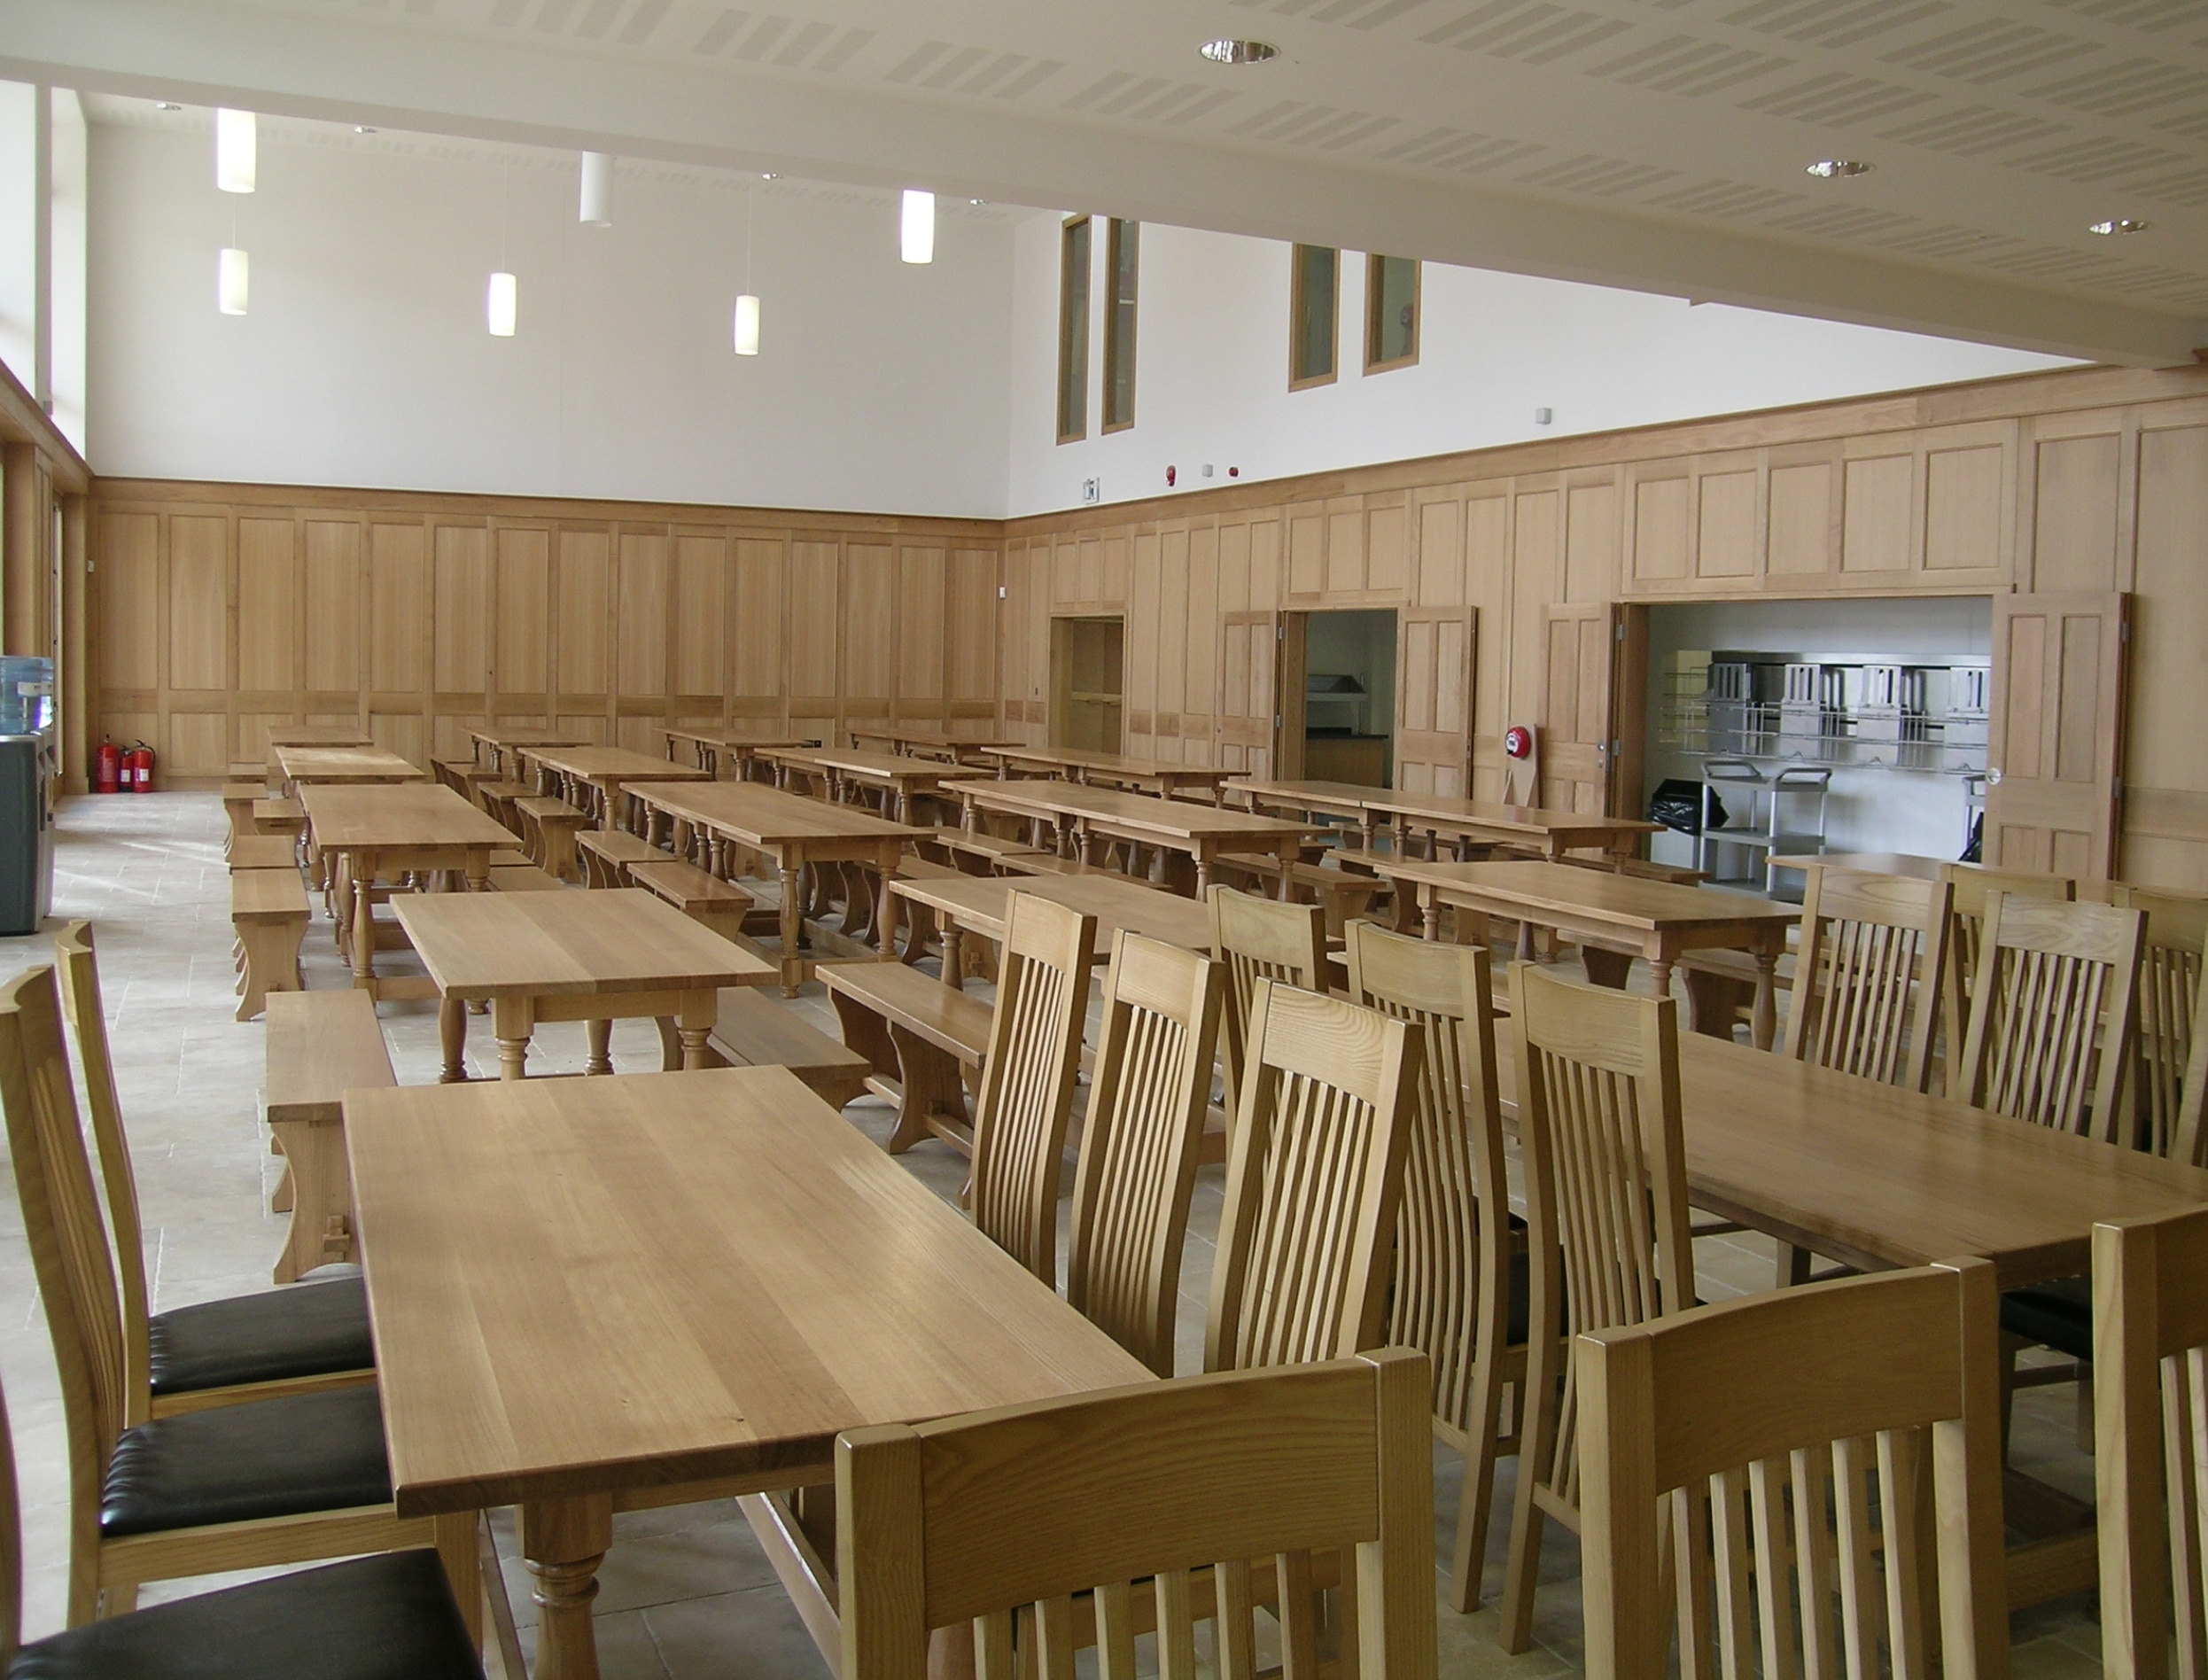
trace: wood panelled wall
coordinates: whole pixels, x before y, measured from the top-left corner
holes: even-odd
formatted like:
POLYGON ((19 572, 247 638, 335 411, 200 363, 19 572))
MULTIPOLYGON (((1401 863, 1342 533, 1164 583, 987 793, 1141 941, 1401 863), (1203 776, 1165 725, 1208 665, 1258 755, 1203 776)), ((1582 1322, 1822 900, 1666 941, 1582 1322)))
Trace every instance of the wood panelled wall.
POLYGON ((99 479, 94 494, 93 632, 99 733, 157 745, 167 785, 221 777, 228 762, 264 757, 268 730, 281 722, 361 722, 377 741, 418 761, 470 751, 464 731, 486 719, 571 727, 595 740, 659 752, 663 724, 832 737, 852 722, 890 718, 987 734, 996 719, 1000 527, 995 523, 660 505, 99 479))
MULTIPOLYGON (((2088 369, 1469 454, 1011 522, 1007 530, 1006 719, 1015 732, 1046 734, 1048 620, 1054 615, 1125 614, 1127 750, 1138 755, 1269 768, 1275 612, 1388 606, 1406 612, 1398 729, 1430 749, 1400 755, 1405 785, 1462 791, 1466 758, 1429 750, 1468 735, 1471 791, 1500 794, 1502 729, 1520 720, 1543 726, 1546 802, 1584 808, 1605 798, 1601 751, 1611 719, 1609 647, 1634 603, 1813 595, 2133 593, 2129 698, 2120 718, 2097 712, 2082 681, 1994 695, 1995 715, 2017 741, 2036 731, 2049 765, 2093 765, 2095 741, 2118 732, 2123 786, 2120 869, 2137 881, 2208 888, 2208 756, 2199 739, 2208 694, 2208 369, 2166 372, 2088 369)), ((2042 866, 2068 857, 2058 836, 2039 841, 2042 866)))

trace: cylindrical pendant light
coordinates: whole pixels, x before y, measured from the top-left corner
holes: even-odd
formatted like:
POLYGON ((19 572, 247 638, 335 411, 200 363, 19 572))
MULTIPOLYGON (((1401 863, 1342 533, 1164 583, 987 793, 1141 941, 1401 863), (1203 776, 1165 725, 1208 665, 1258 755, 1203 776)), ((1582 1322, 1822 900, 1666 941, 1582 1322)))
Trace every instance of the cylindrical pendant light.
POLYGON ((579 220, 583 224, 596 227, 610 226, 614 156, 602 152, 584 152, 581 155, 580 186, 579 220))
POLYGON ((754 357, 758 354, 760 315, 758 297, 747 293, 739 296, 735 301, 733 323, 733 346, 735 354, 754 357))
POLYGON ((220 252, 218 266, 218 308, 224 315, 243 316, 248 313, 249 284, 249 262, 247 251, 234 247, 224 247, 220 252))
POLYGON ((486 318, 488 331, 492 336, 509 338, 515 336, 517 307, 517 277, 510 272, 496 271, 490 275, 486 297, 486 318))
POLYGON ((216 112, 216 183, 221 191, 245 194, 255 191, 257 164, 257 124, 254 112, 222 108, 216 112))
POLYGON ((927 264, 932 261, 935 230, 935 199, 932 192, 906 189, 902 195, 901 229, 901 260, 909 264, 927 264))

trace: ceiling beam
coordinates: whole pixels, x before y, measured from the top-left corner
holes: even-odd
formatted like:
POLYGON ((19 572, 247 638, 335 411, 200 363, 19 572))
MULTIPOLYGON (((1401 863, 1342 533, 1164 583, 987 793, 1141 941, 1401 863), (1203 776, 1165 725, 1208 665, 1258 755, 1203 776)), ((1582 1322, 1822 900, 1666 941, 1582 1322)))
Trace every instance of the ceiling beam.
POLYGON ((885 187, 914 186, 1009 204, 1093 211, 1166 224, 1391 253, 1475 268, 1637 290, 2135 366, 2178 365, 2208 336, 2197 319, 1934 268, 1406 175, 920 98, 540 43, 424 30, 386 12, 387 20, 209 0, 0 0, 0 76, 199 105, 228 104, 296 116, 885 187))

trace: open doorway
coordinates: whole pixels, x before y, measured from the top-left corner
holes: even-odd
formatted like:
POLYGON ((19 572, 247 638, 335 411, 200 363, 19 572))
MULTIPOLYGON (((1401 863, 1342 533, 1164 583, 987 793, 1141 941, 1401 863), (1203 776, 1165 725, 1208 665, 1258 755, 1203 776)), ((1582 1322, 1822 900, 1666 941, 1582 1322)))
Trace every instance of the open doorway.
MULTIPOLYGON (((1380 788, 1393 786, 1398 633, 1397 613, 1391 609, 1313 612, 1302 615, 1300 671, 1293 662, 1283 673, 1285 694, 1302 696, 1301 742, 1283 741, 1283 759, 1300 744, 1302 778, 1380 788)), ((1292 634, 1283 637, 1284 658, 1293 661, 1299 638, 1292 634)), ((1293 719, 1294 707, 1284 707, 1284 726, 1293 719)))
POLYGON ((1052 746, 1116 755, 1123 751, 1123 706, 1124 657, 1124 624, 1122 617, 1060 618, 1052 619, 1050 734, 1052 746))

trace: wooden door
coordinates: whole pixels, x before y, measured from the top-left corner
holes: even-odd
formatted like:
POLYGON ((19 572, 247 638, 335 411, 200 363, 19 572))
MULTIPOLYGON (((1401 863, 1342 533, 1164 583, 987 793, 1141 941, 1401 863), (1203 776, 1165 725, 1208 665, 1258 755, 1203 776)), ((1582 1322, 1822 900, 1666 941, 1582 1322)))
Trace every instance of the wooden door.
POLYGON ((1309 669, 1308 643, 1309 613, 1286 612, 1281 613, 1277 648, 1275 774, 1283 779, 1302 779, 1305 774, 1305 752, 1309 669))
POLYGON ((1278 722, 1277 650, 1284 631, 1275 612, 1243 611, 1221 614, 1221 648, 1217 668, 1217 737, 1222 766, 1261 778, 1274 774, 1274 740, 1278 722))
POLYGON ((1562 811, 1606 814, 1613 809, 1613 756, 1619 740, 1613 704, 1617 651, 1622 637, 1623 618, 1615 603, 1551 605, 1544 612, 1546 636, 1543 713, 1539 719, 1543 807, 1562 811))
POLYGON ((2107 879, 2116 873, 2132 598, 2126 594, 2052 593, 1997 596, 1994 601, 1987 788, 1983 856, 1987 865, 2107 879))
POLYGON ((1477 608, 1405 608, 1399 611, 1395 743, 1396 786, 1408 791, 1465 797, 1471 792, 1477 608))

